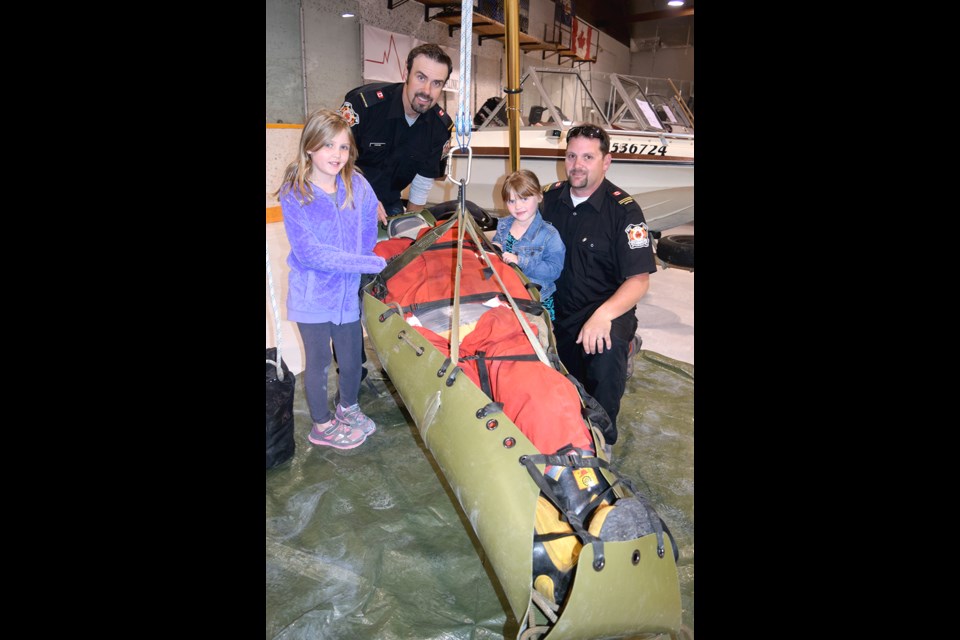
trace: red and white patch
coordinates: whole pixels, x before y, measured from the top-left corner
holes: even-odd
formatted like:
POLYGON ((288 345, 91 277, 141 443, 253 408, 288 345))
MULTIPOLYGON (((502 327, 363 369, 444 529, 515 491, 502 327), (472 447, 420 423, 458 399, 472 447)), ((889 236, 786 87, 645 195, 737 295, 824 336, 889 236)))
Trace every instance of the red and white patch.
POLYGON ((628 244, 631 249, 641 248, 649 246, 650 242, 647 227, 645 223, 628 225, 625 229, 628 239, 628 244))
POLYGON ((377 91, 376 94, 379 97, 377 98, 383 99, 384 97, 382 91, 377 91))
POLYGON ((611 194, 614 196, 618 196, 623 192, 619 190, 616 191, 611 194))
POLYGON ((444 115, 444 111, 441 109, 439 109, 439 115, 442 116, 444 115))
POLYGON ((351 127, 359 123, 359 117, 350 102, 344 102, 340 109, 340 114, 348 123, 351 127))

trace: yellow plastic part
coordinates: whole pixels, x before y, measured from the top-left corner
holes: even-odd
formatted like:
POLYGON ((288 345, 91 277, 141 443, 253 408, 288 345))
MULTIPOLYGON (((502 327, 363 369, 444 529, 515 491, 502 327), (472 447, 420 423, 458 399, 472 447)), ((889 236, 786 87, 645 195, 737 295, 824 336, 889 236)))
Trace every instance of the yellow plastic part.
MULTIPOLYGON (((576 566, 582 544, 574 534, 543 543, 549 557, 558 570, 565 572, 576 566)), ((544 497, 540 495, 538 499, 535 524, 536 533, 540 534, 555 533, 573 533, 573 530, 569 524, 561 520, 559 511, 544 497)), ((546 596, 552 598, 552 588, 550 592, 541 592, 546 596)))

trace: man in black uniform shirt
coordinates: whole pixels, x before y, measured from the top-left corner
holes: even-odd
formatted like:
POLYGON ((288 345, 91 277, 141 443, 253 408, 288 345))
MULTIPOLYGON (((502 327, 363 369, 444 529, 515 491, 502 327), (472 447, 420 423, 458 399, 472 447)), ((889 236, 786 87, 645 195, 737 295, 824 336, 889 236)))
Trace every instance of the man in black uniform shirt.
POLYGON ((617 441, 616 419, 626 384, 628 353, 637 328, 636 305, 649 288, 649 273, 656 273, 656 265, 645 220, 638 204, 626 193, 604 178, 612 160, 609 137, 603 129, 592 125, 571 128, 567 135, 565 166, 568 180, 545 186, 542 216, 557 228, 566 247, 564 264, 554 297, 556 314, 555 331, 559 356, 564 365, 607 412, 613 422, 603 436, 609 446, 617 441))
POLYGON ((405 212, 400 192, 410 185, 409 210, 418 210, 425 204, 434 179, 444 174, 443 155, 449 148, 453 119, 436 104, 452 70, 451 58, 436 44, 423 44, 411 50, 407 58, 407 77, 405 83, 374 83, 355 88, 346 94, 340 113, 350 123, 359 154, 356 165, 371 184, 379 200, 378 216, 384 225, 388 217, 405 212))

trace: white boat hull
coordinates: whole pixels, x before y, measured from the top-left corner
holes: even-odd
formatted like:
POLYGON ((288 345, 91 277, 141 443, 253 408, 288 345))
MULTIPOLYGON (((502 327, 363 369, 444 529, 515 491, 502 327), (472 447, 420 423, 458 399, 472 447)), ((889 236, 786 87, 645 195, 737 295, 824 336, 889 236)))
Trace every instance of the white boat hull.
MULTIPOLYGON (((691 222, 693 218, 693 187, 694 183, 693 136, 659 136, 655 134, 623 131, 611 134, 611 147, 614 159, 605 177, 635 198, 643 210, 651 231, 660 231, 691 222)), ((510 172, 509 151, 509 130, 500 128, 474 132, 470 141, 472 155, 465 198, 497 215, 506 215, 506 208, 500 195, 503 178, 510 172)), ((559 135, 559 130, 542 127, 525 127, 520 130, 520 167, 534 172, 543 186, 566 179, 563 159, 565 142, 559 135)), ((436 203, 457 199, 459 186, 445 177, 435 181, 427 201, 436 203)), ((466 153, 458 152, 453 156, 449 171, 450 178, 458 181, 468 177, 466 153)))

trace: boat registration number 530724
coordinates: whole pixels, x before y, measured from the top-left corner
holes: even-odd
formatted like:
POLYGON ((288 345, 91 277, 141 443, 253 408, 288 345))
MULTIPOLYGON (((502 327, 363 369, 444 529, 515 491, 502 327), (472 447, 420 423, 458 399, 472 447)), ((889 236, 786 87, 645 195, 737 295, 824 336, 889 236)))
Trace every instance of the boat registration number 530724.
POLYGON ((640 155, 644 154, 651 155, 657 155, 666 156, 666 146, 650 145, 644 144, 612 142, 610 151, 613 153, 626 153, 640 155))

